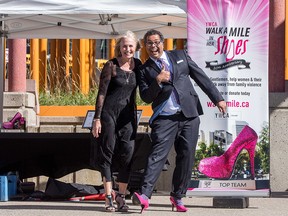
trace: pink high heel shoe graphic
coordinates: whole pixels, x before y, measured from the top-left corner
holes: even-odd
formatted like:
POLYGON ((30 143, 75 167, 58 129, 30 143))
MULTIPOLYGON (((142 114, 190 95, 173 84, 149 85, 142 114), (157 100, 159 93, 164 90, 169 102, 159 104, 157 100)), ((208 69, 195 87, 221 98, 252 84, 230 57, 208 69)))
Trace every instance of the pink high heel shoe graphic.
POLYGON ((198 168, 200 172, 204 174, 208 177, 218 179, 230 179, 232 175, 238 156, 242 150, 246 149, 249 155, 250 161, 251 175, 251 179, 255 179, 254 159, 255 153, 255 149, 257 142, 258 137, 256 132, 253 129, 246 125, 242 130, 228 149, 220 156, 215 156, 207 158, 202 159, 199 164, 198 168))
POLYGON ((23 117, 22 116, 20 112, 17 112, 14 116, 10 121, 6 122, 3 123, 2 126, 4 129, 19 129, 23 126, 25 129, 25 118, 23 117))

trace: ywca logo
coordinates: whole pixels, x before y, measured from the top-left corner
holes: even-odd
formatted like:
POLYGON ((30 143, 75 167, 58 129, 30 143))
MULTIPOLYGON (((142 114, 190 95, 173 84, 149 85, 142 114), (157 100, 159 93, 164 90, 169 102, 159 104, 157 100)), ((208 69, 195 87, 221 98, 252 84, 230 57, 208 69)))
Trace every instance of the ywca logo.
POLYGON ((224 119, 229 118, 229 113, 215 113, 215 118, 218 119, 224 119))
POLYGON ((204 184, 204 188, 210 188, 211 186, 211 181, 205 181, 204 184))

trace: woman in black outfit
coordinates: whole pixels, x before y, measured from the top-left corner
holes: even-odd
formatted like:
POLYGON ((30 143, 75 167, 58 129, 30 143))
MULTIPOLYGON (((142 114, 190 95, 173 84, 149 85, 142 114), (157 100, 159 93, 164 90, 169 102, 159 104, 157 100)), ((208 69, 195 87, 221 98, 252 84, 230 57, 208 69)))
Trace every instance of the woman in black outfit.
POLYGON ((140 49, 140 44, 133 32, 129 31, 116 40, 115 55, 116 57, 106 62, 101 73, 99 89, 96 102, 95 110, 95 114, 92 131, 93 135, 99 142, 98 159, 106 196, 105 203, 105 207, 106 211, 115 211, 112 195, 112 172, 116 169, 118 172, 117 180, 119 185, 119 189, 115 199, 118 211, 129 211, 125 201, 125 195, 130 175, 130 165, 134 149, 134 143, 136 135, 136 111, 136 76, 135 72, 138 66, 142 64, 140 60, 134 57, 135 52, 140 49))

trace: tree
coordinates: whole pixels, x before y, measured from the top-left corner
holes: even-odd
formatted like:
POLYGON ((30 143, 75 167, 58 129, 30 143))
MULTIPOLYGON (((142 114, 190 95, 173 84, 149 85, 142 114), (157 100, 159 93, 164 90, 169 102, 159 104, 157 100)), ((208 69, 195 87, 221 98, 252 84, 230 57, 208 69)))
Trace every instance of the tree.
POLYGON ((203 160, 201 159, 209 157, 214 156, 219 156, 224 153, 223 149, 216 144, 210 144, 208 148, 205 142, 201 142, 197 144, 199 145, 199 149, 196 150, 195 163, 195 167, 198 167, 200 160, 203 160))
POLYGON ((201 142, 197 144, 199 145, 199 149, 196 150, 195 159, 195 165, 193 166, 198 167, 200 160, 207 157, 207 146, 205 142, 201 142))
POLYGON ((265 123, 262 129, 261 133, 259 137, 258 150, 260 162, 260 168, 264 171, 262 172, 268 174, 270 170, 269 163, 270 146, 269 139, 269 128, 268 123, 265 123))

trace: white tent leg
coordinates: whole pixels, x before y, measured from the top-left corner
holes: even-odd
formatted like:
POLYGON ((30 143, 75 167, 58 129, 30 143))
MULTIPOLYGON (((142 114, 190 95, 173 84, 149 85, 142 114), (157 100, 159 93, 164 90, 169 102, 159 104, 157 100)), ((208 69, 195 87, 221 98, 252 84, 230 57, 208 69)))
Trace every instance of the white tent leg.
POLYGON ((5 58, 4 60, 5 54, 5 27, 4 22, 3 20, 0 24, 1 29, 0 32, 0 128, 2 128, 3 118, 3 107, 4 97, 3 97, 5 86, 4 80, 5 62, 5 58))

